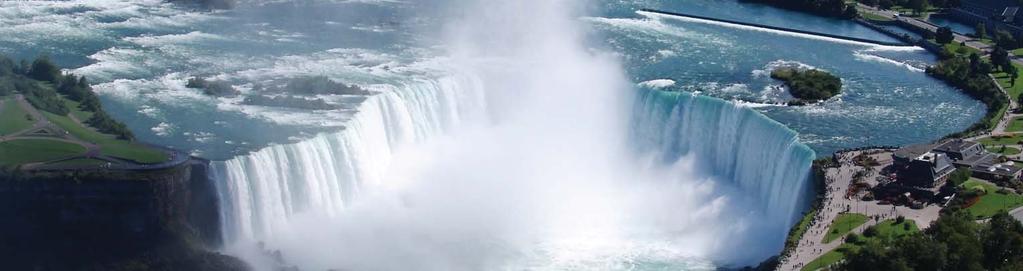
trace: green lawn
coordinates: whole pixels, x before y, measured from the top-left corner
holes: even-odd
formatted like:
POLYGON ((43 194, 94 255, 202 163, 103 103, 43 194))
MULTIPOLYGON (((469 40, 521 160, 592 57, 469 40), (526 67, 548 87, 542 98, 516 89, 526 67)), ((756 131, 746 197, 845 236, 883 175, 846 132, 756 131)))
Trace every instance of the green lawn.
MULTIPOLYGON (((870 238, 860 235, 861 240, 881 238, 887 238, 890 240, 907 235, 913 234, 920 231, 913 220, 905 219, 903 223, 895 223, 895 219, 890 219, 881 222, 875 226, 878 231, 878 236, 870 238), (910 224, 909 229, 906 229, 905 224, 910 224)), ((828 252, 808 263, 800 270, 805 271, 811 271, 825 268, 841 261, 845 258, 846 254, 843 252, 851 251, 855 251, 859 249, 859 245, 851 243, 843 243, 840 247, 828 252)), ((846 235, 842 235, 841 238, 845 238, 846 235)))
POLYGON ((1008 74, 1000 71, 991 74, 995 77, 998 84, 1005 88, 1012 100, 1018 101, 1019 97, 1023 91, 1023 66, 1013 63, 1014 67, 1016 65, 1018 76, 1016 84, 1012 84, 1011 79, 1008 74))
POLYGON ((909 219, 904 219, 903 223, 896 223, 896 219, 889 219, 879 223, 875 226, 878 231, 879 237, 883 237, 889 240, 893 240, 897 238, 919 232, 918 228, 914 221, 909 219), (905 225, 909 225, 908 230, 905 225))
POLYGON ((0 111, 0 135, 5 135, 26 129, 31 127, 33 122, 29 119, 30 117, 18 104, 14 98, 7 98, 0 101, 2 105, 2 111, 0 111))
POLYGON ((1011 145, 1017 144, 1023 139, 1023 135, 1012 135, 1010 136, 1000 136, 990 137, 984 138, 979 140, 980 143, 987 146, 1011 145))
POLYGON ((1019 132, 1023 131, 1023 117, 1018 117, 1011 120, 1010 121, 1006 128, 1006 132, 1019 132))
POLYGON ((835 249, 826 253, 803 266, 800 270, 803 271, 811 271, 816 270, 827 267, 840 261, 844 259, 845 257, 844 253, 838 251, 838 249, 835 249))
POLYGON ((893 21, 895 20, 889 17, 882 16, 865 11, 864 12, 861 8, 859 11, 859 15, 863 18, 868 20, 877 21, 893 21))
POLYGON ((111 135, 102 134, 93 130, 77 124, 67 116, 60 116, 47 112, 42 112, 48 119, 62 128, 68 131, 74 136, 80 139, 100 145, 102 154, 106 155, 131 160, 140 163, 150 164, 166 161, 168 158, 167 154, 160 150, 155 149, 139 144, 127 141, 117 139, 111 135))
MULTIPOLYGON (((957 42, 950 42, 952 43, 945 44, 944 47, 949 49, 952 52, 966 56, 968 56, 973 53, 978 53, 976 54, 982 55, 981 51, 977 49, 968 46, 964 46, 957 42)), ((932 43, 937 44, 934 39, 927 40, 932 43)))
POLYGON ((786 245, 794 247, 797 246, 799 241, 808 229, 812 220, 816 214, 818 210, 817 209, 813 209, 802 217, 802 218, 795 228, 792 229, 789 234, 786 241, 786 245))
POLYGON ((64 101, 67 108, 70 110, 70 114, 76 117, 80 121, 84 122, 91 118, 94 113, 92 112, 84 111, 80 109, 80 103, 66 98, 64 96, 64 101))
POLYGON ((1019 149, 1014 147, 1004 146, 991 146, 987 146, 986 149, 990 152, 1003 155, 1016 155, 1020 153, 1022 151, 1019 149))
POLYGON ((829 243, 834 240, 844 237, 849 232, 860 225, 864 224, 867 220, 867 216, 862 214, 850 213, 843 213, 836 218, 829 227, 828 231, 823 240, 825 243, 829 243))
POLYGON ((4 142, 0 142, 0 165, 8 166, 36 162, 40 162, 53 160, 85 154, 86 149, 80 145, 68 143, 60 141, 44 139, 19 139, 4 142))
POLYGON ((1013 55, 1014 55, 1018 56, 1023 55, 1023 48, 1017 48, 1019 49, 1014 49, 1010 51, 1009 52, 1013 55))
POLYGON ((983 189, 987 193, 979 199, 980 201, 966 209, 972 215, 979 219, 988 218, 1003 210, 1008 211, 1023 205, 1023 197, 1013 192, 1009 192, 1005 194, 999 193, 1000 187, 972 178, 961 186, 966 189, 983 189))

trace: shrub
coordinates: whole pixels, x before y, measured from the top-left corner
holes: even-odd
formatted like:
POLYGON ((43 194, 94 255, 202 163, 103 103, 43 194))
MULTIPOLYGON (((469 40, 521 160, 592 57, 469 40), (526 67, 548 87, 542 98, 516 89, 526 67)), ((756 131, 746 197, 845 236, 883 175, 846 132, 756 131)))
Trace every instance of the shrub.
POLYGON ((870 226, 864 230, 863 235, 867 237, 874 237, 878 236, 879 233, 875 226, 870 226))
POLYGON ((860 236, 854 233, 850 233, 846 236, 845 240, 847 243, 851 243, 855 244, 860 243, 861 239, 860 236))

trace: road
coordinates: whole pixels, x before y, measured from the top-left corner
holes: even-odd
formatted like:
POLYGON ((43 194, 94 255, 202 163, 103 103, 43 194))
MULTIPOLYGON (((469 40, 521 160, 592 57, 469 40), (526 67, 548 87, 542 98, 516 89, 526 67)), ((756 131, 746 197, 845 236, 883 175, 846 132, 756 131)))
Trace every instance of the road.
MULTIPOLYGON (((860 10, 872 13, 872 14, 896 20, 910 24, 914 26, 922 28, 932 32, 936 32, 939 26, 933 24, 929 22, 917 18, 901 16, 895 16, 894 11, 882 10, 859 3, 857 5, 861 8, 860 10)), ((979 41, 978 39, 965 35, 967 33, 954 33, 954 41, 958 43, 964 43, 969 47, 976 49, 987 55, 993 50, 993 46, 979 41)), ((1023 57, 1010 55, 1012 62, 1019 65, 1023 65, 1023 57)))

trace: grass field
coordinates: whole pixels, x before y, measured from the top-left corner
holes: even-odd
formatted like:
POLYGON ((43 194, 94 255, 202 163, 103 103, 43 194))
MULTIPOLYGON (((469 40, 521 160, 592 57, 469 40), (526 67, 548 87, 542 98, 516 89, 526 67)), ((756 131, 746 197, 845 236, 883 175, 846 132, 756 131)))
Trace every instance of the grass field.
POLYGON ((18 139, 2 142, 0 142, 0 165, 13 165, 54 160, 64 158, 85 154, 86 149, 79 145, 60 141, 44 139, 18 139))
POLYGON ((1021 153, 1021 150, 1017 148, 1013 147, 1005 146, 1004 148, 1001 146, 987 146, 986 149, 990 152, 1003 155, 1015 155, 1021 153))
POLYGON ((1019 132, 1023 131, 1023 117, 1018 117, 1011 120, 1010 121, 1006 128, 1006 132, 1019 132))
MULTIPOLYGON (((898 223, 893 219, 889 219, 881 222, 875 226, 878 231, 878 236, 869 238, 864 236, 859 236, 863 239, 868 239, 885 238, 889 240, 920 232, 913 220, 905 219, 903 223, 898 223), (906 224, 910 225, 907 230, 906 224)), ((806 271, 818 270, 832 265, 841 261, 846 257, 845 251, 855 251, 859 249, 859 245, 850 243, 844 243, 838 248, 828 252, 806 264, 801 270, 806 271)), ((846 234, 841 237, 845 238, 846 234)))
POLYGON ((879 223, 875 226, 878 231, 878 236, 884 238, 891 240, 918 232, 920 231, 914 221, 909 219, 904 219, 903 223, 896 223, 896 219, 889 219, 879 223), (909 225, 907 229, 907 225, 909 225))
POLYGON ((1012 84, 1011 79, 1008 74, 1000 71, 992 73, 999 85, 1001 85, 1008 92, 1011 99, 1018 102, 1019 97, 1023 91, 1023 66, 1013 63, 1013 65, 1017 68, 1019 76, 1017 80, 1016 84, 1012 84))
POLYGON ((803 266, 800 270, 805 271, 811 271, 816 270, 827 267, 840 261, 844 259, 845 255, 837 249, 828 252, 810 262, 803 266))
POLYGON ((76 117, 80 121, 86 121, 91 118, 94 113, 86 111, 80 110, 80 103, 69 99, 68 100, 65 96, 64 100, 66 107, 70 110, 70 114, 76 117))
POLYGON ((60 116, 47 112, 42 112, 48 119, 78 138, 101 146, 101 154, 134 161, 140 163, 149 164, 163 162, 168 158, 167 154, 162 151, 139 144, 122 140, 117 140, 114 136, 103 134, 87 128, 76 123, 68 117, 64 116, 60 116))
POLYGON ((980 199, 980 201, 966 209, 969 212, 976 218, 981 219, 990 217, 1002 210, 1008 211, 1023 205, 1023 196, 1017 194, 1013 192, 1004 193, 999 193, 1000 188, 994 185, 972 178, 961 185, 966 189, 977 189, 977 186, 987 192, 980 199))
POLYGON ((863 18, 868 20, 877 21, 893 21, 895 20, 891 18, 878 15, 868 12, 864 11, 860 8, 859 15, 863 18))
MULTIPOLYGON (((959 43, 955 42, 951 42, 943 46, 951 51, 961 55, 968 56, 973 53, 981 54, 981 52, 977 49, 966 46, 964 46, 959 43)), ((927 41, 929 41, 936 44, 936 40, 931 39, 927 41)))
POLYGON ((2 111, 0 111, 0 135, 5 135, 26 129, 31 127, 33 122, 29 118, 27 113, 18 104, 14 98, 9 97, 0 100, 0 104, 2 104, 2 111))
POLYGON ((1023 139, 1023 135, 1013 135, 1009 136, 1000 136, 984 138, 979 140, 980 143, 987 146, 1013 145, 1017 144, 1023 139))
POLYGON ((1023 48, 1017 48, 1019 49, 1014 49, 1010 51, 1009 52, 1013 55, 1014 55, 1018 56, 1023 55, 1023 48))
POLYGON ((843 213, 836 218, 829 227, 828 231, 823 240, 824 243, 829 243, 844 236, 853 229, 863 224, 867 221, 867 217, 865 215, 853 213, 843 213))

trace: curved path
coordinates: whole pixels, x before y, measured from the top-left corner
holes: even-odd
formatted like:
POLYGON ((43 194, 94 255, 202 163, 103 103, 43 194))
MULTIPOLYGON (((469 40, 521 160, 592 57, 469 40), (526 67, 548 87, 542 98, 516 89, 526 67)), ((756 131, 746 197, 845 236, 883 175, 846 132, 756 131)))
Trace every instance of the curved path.
MULTIPOLYGON (((128 160, 102 154, 102 146, 77 138, 61 127, 51 122, 39 111, 26 100, 22 94, 15 95, 16 105, 26 111, 35 121, 30 128, 14 132, 9 135, 0 136, 0 142, 24 139, 30 139, 53 140, 78 145, 86 150, 83 154, 46 161, 23 164, 22 169, 44 169, 53 170, 92 168, 96 166, 78 165, 61 165, 56 163, 77 159, 93 159, 108 162, 100 168, 131 170, 143 170, 164 168, 179 165, 189 160, 190 156, 178 151, 151 145, 146 146, 164 151, 171 158, 158 164, 141 164, 128 160), (48 132, 40 135, 38 131, 48 132)), ((88 129, 94 129, 84 124, 74 115, 69 114, 69 118, 77 124, 88 129)))
MULTIPOLYGON (((900 216, 913 220, 921 230, 926 228, 939 217, 940 206, 934 205, 929 205, 922 209, 913 209, 905 206, 883 205, 876 201, 864 201, 853 198, 847 196, 856 172, 867 169, 854 164, 852 159, 864 151, 855 151, 837 154, 839 167, 826 169, 826 188, 825 197, 821 206, 808 229, 801 238, 796 248, 782 261, 777 270, 799 270, 804 266, 823 255, 839 247, 843 242, 842 237, 827 243, 823 241, 832 222, 842 213, 856 213, 865 215, 869 217, 866 223, 855 228, 851 232, 861 233, 868 227, 888 219, 893 219, 900 216)), ((881 166, 874 167, 865 179, 869 182, 877 177, 880 169, 891 163, 891 158, 877 160, 884 161, 881 166)), ((892 152, 882 152, 879 156, 889 156, 892 152)))

